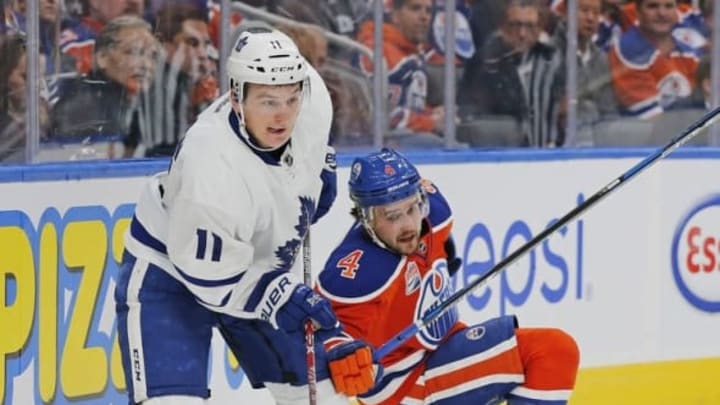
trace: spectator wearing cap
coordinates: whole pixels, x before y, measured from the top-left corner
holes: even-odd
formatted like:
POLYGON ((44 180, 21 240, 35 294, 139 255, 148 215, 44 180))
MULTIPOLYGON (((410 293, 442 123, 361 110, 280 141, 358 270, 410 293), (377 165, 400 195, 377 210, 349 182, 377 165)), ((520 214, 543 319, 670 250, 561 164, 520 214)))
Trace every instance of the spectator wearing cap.
MULTIPOLYGON (((425 52, 429 34, 432 5, 432 0, 393 0, 388 22, 383 23, 383 54, 387 62, 389 89, 388 100, 389 124, 394 136, 393 142, 406 142, 413 146, 423 146, 436 147, 444 145, 442 131, 444 127, 445 113, 443 106, 430 106, 427 102, 427 87, 428 79, 426 67, 425 52)), ((361 26, 357 39, 372 50, 374 46, 374 23, 370 20, 361 26)), ((372 63, 368 58, 362 57, 361 66, 369 75, 372 71, 372 63)), ((388 146, 398 147, 403 145, 393 143, 388 146)))

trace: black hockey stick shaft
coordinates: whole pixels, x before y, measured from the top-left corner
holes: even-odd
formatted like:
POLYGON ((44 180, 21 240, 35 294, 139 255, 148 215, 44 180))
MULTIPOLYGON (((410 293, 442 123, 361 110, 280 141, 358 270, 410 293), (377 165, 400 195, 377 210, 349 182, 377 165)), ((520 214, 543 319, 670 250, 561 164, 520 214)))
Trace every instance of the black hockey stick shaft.
POLYGON ((422 329, 438 318, 452 306, 456 304, 470 293, 519 259, 555 232, 585 212, 618 188, 647 169, 694 137, 720 117, 720 108, 715 108, 674 138, 666 145, 658 149, 605 186, 579 205, 574 208, 557 221, 538 234, 525 244, 512 252, 484 274, 474 280, 464 288, 457 291, 436 307, 426 312, 424 316, 393 337, 376 350, 376 358, 381 359, 396 349, 422 329))

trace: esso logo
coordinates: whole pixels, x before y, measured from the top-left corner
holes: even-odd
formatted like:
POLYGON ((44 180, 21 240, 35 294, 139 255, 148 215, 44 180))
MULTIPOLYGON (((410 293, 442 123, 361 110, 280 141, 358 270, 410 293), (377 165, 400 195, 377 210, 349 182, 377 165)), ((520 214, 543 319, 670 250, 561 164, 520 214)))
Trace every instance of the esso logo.
POLYGON ((673 277, 682 295, 694 306, 701 310, 709 312, 720 312, 720 195, 714 195, 702 201, 685 215, 675 232, 672 244, 672 261, 673 277))

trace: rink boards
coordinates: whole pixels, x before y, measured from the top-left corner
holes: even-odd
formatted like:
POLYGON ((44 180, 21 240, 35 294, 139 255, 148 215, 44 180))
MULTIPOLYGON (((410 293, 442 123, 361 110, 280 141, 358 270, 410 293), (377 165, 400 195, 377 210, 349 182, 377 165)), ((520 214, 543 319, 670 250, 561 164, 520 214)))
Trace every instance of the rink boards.
MULTIPOLYGON (((720 403, 720 387, 715 380, 720 371, 720 197, 720 151, 681 149, 609 196, 461 302, 459 311, 468 322, 477 322, 500 314, 517 313, 522 326, 561 326, 576 338, 582 351, 581 370, 572 404, 631 404, 720 403)), ((122 242, 139 189, 146 175, 166 169, 167 161, 110 163, 83 162, 20 168, 0 168, 0 348, 0 404, 126 404, 115 329, 113 292, 122 242)), ((454 233, 464 265, 454 281, 460 289, 648 154, 646 150, 594 150, 588 151, 408 153, 425 177, 435 182, 454 208, 454 233)), ((212 351, 211 387, 215 404, 238 402, 273 403, 265 391, 251 391, 242 372, 217 338, 212 351)), ((340 156, 338 200, 328 216, 313 228, 313 266, 316 275, 330 251, 351 224, 346 185, 350 156, 340 156)))

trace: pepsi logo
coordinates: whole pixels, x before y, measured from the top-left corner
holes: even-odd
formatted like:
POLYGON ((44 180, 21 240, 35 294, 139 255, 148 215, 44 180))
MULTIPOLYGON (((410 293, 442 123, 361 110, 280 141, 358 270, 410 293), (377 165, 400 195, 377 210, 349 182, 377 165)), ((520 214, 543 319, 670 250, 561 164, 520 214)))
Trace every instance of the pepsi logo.
POLYGON ((674 280, 681 294, 690 304, 703 311, 710 312, 720 312, 720 195, 713 195, 700 202, 683 217, 676 229, 673 237, 671 253, 672 267, 674 280))

